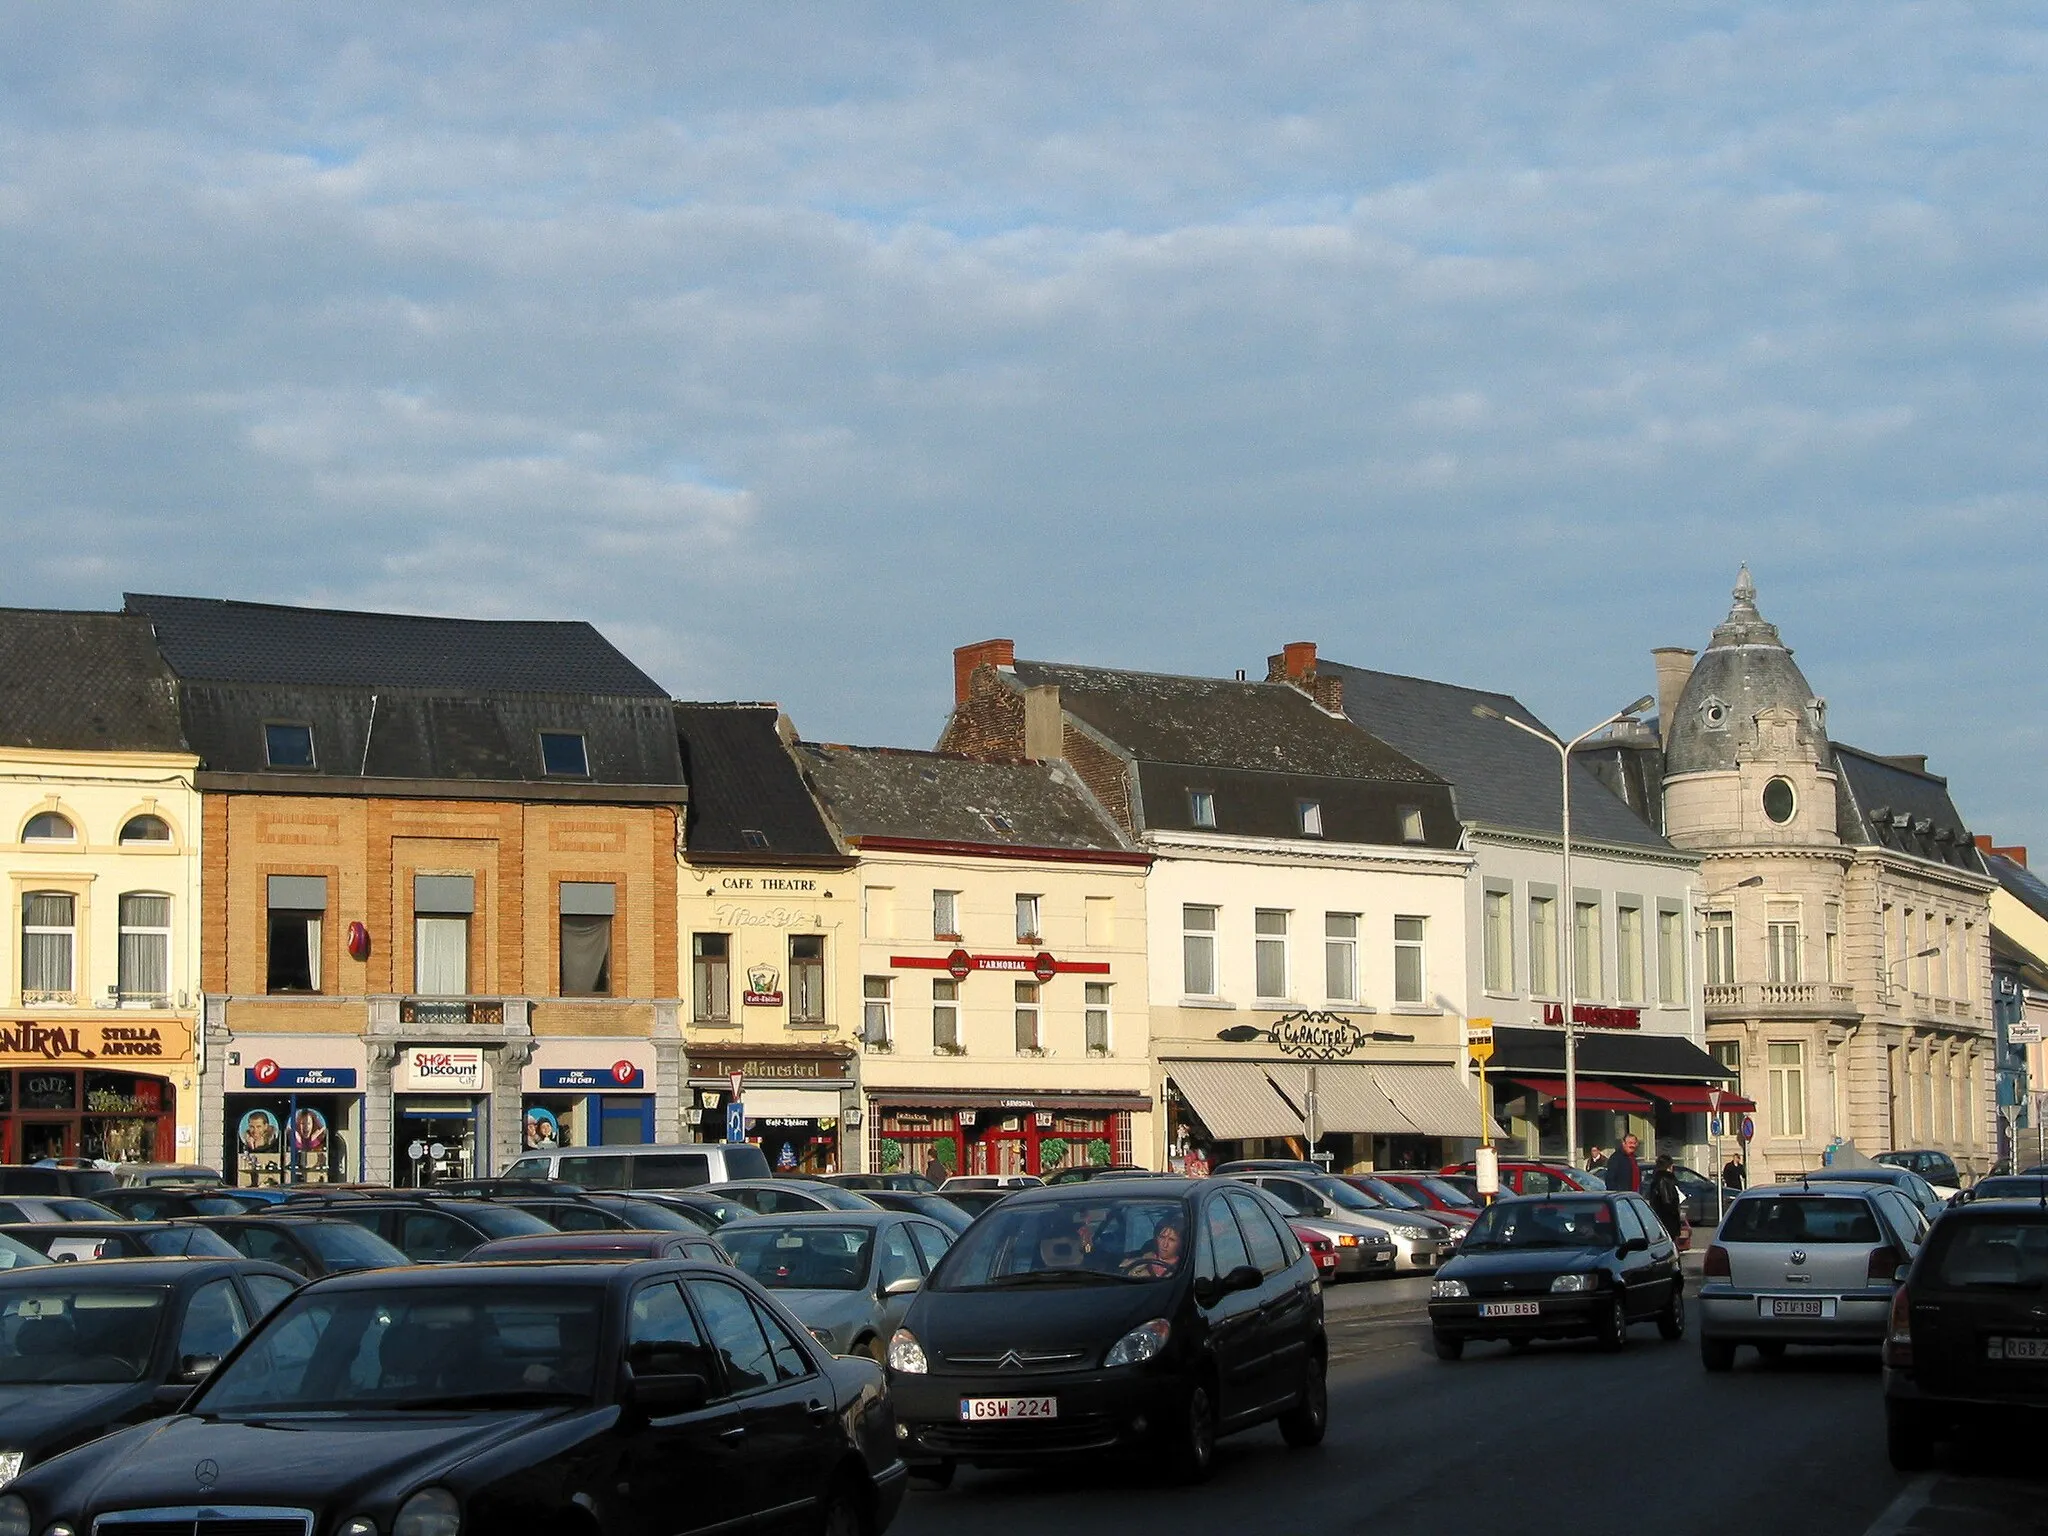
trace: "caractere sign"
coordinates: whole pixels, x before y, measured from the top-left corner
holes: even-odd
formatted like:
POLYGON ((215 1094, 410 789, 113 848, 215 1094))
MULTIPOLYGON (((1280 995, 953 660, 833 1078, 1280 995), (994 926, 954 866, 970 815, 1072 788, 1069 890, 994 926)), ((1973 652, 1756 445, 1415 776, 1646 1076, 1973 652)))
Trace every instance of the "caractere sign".
POLYGON ((405 1050, 402 1061, 403 1086, 412 1091, 446 1091, 481 1092, 484 1088, 483 1051, 476 1049, 433 1047, 412 1047, 405 1050))

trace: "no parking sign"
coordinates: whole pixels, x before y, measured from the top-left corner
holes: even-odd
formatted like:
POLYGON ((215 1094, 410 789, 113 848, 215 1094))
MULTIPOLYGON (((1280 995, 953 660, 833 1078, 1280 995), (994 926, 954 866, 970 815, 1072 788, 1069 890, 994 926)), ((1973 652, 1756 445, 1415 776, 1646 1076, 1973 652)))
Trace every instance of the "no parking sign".
POLYGON ((1745 1143, 1754 1138, 1754 1123, 1752 1117, 1745 1115, 1741 1120, 1738 1130, 1738 1139, 1745 1143))

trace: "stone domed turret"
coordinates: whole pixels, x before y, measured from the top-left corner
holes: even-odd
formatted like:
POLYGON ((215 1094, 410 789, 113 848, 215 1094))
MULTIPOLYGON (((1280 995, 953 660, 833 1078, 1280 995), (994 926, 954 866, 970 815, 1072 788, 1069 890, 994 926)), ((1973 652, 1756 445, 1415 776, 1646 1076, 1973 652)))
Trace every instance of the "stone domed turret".
POLYGON ((1740 762, 1764 756, 1784 761, 1795 758, 1822 768, 1829 763, 1824 701, 1816 697, 1774 625, 1764 619, 1757 608, 1754 582, 1745 564, 1740 572, 1728 618, 1714 630, 1709 647, 1698 657, 1675 710, 1667 741, 1666 776, 1734 770, 1740 762))

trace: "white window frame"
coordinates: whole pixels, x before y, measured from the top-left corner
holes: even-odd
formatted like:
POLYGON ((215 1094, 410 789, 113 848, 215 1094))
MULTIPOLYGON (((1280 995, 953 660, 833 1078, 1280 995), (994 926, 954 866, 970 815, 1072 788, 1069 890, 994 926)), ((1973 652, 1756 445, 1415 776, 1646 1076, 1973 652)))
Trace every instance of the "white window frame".
POLYGON ((959 925, 959 901, 961 891, 935 888, 932 892, 932 934, 934 939, 956 941, 960 938, 961 932, 959 925))
POLYGON ((1289 946, 1290 911, 1283 909, 1256 909, 1254 916, 1254 992, 1257 999, 1264 1001, 1284 1001, 1292 998, 1289 946), (1265 985, 1271 964, 1278 964, 1279 990, 1271 990, 1265 985))
POLYGON ((863 976, 862 1044, 867 1048, 890 1049, 894 1045, 892 995, 893 976, 863 976))
POLYGON ((1322 806, 1320 800, 1298 799, 1297 804, 1297 815, 1299 831, 1303 837, 1324 837, 1322 806))
POLYGON ((1776 1138, 1798 1140, 1805 1136, 1806 1113, 1803 1042, 1779 1042, 1767 1042, 1766 1055, 1769 1078, 1769 1103, 1772 1135, 1776 1138))
POLYGON ((122 1006, 147 1005, 151 1003, 167 1001, 173 988, 172 961, 172 897, 167 893, 151 891, 122 892, 117 903, 118 943, 116 964, 118 1001, 122 1006), (164 984, 160 991, 129 989, 123 967, 131 938, 156 940, 161 949, 160 966, 164 984), (167 919, 161 926, 132 924, 128 921, 128 905, 131 898, 163 901, 167 919))
POLYGON ((1838 902, 1824 903, 1824 948, 1825 980, 1830 984, 1838 984, 1842 979, 1842 905, 1838 902))
POLYGON ((1019 943, 1043 943, 1042 912, 1042 893, 1017 893, 1015 897, 1016 939, 1019 943))
POLYGON ((1359 938, 1362 913, 1325 912, 1325 973, 1324 980, 1326 999, 1333 1002, 1357 1003, 1360 999, 1359 938))
POLYGON ((1553 892, 1533 889, 1527 894, 1529 946, 1529 988, 1532 998, 1561 998, 1560 967, 1559 897, 1553 892))
POLYGON ((1616 1001, 1639 1005, 1647 1002, 1646 941, 1641 898, 1618 898, 1616 909, 1616 1001))
POLYGON ((1216 906, 1185 902, 1182 907, 1183 969, 1183 996, 1210 999, 1220 996, 1217 941, 1221 909, 1216 906), (1198 957, 1201 969, 1205 971, 1209 985, 1205 990, 1192 986, 1198 957), (1195 914, 1206 915, 1206 925, 1201 924, 1195 914))
POLYGON ((829 947, 824 934, 792 934, 785 948, 786 974, 785 981, 787 1017, 790 1024, 816 1028, 829 1023, 830 1007, 829 947), (814 961, 808 958, 803 963, 803 970, 815 971, 816 991, 813 1011, 800 1012, 798 978, 799 966, 795 952, 796 943, 810 940, 816 940, 818 953, 814 961))
POLYGON ((862 936, 869 938, 893 938, 893 904, 895 892, 893 887, 863 886, 861 892, 862 936))
POLYGON ((1516 958, 1514 944, 1514 898, 1512 885, 1489 883, 1482 892, 1483 985, 1486 992, 1511 996, 1515 991, 1516 958))
POLYGON ((1020 1056, 1036 1056, 1046 1054, 1043 1031, 1043 985, 1037 981, 1020 979, 1013 982, 1013 998, 1016 1050, 1020 1056))
POLYGON ((692 1021, 697 1023, 728 1024, 733 1022, 732 987, 733 935, 727 931, 697 930, 691 933, 691 969, 690 973, 692 1021), (725 948, 723 957, 711 957, 700 953, 700 941, 709 937, 724 940, 725 948), (712 977, 722 977, 717 990, 723 993, 723 1011, 711 1012, 712 977), (705 979, 700 985, 700 972, 705 979))
POLYGON ((1687 950, 1683 909, 1677 906, 1660 902, 1657 913, 1659 1000, 1663 1006, 1681 1006, 1689 1001, 1687 983, 1687 950))
POLYGON ((77 1002, 79 962, 79 910, 82 898, 75 891, 55 890, 25 890, 22 897, 21 920, 22 950, 22 996, 24 1004, 60 1002, 66 1000, 77 1002), (61 936, 65 939, 66 969, 68 974, 62 987, 30 987, 26 963, 27 938, 32 935, 47 937, 61 936), (60 897, 70 903, 71 921, 65 925, 31 924, 28 920, 28 903, 38 897, 60 897))
POLYGON ((1573 982, 1574 997, 1578 1000, 1596 1000, 1606 996, 1604 970, 1603 935, 1606 902, 1596 895, 1591 901, 1575 894, 1572 904, 1573 982))
POLYGON ((1712 987, 1725 987, 1737 985, 1737 977, 1734 935, 1734 914, 1732 909, 1715 909, 1704 914, 1704 985, 1712 987))
POLYGON ((960 981, 950 977, 941 977, 932 980, 932 1025, 934 1054, 963 1055, 965 1048, 960 1019, 960 981))
POLYGON ((1418 1007, 1426 1005, 1429 994, 1427 955, 1428 920, 1424 915, 1396 915, 1393 921, 1394 997, 1397 1006, 1418 1007), (1403 956, 1411 957, 1414 970, 1413 996, 1404 993, 1402 980, 1403 956), (1410 936, 1404 936, 1405 924, 1416 924, 1416 931, 1410 936))
POLYGON ((1212 830, 1216 828, 1216 804, 1213 790, 1189 790, 1189 821, 1192 828, 1212 830))
POLYGON ((1803 981, 1803 914, 1797 902, 1774 901, 1768 904, 1766 910, 1766 959, 1765 982, 1778 985, 1800 985, 1803 981))
POLYGON ((1084 1047, 1087 1055, 1104 1057, 1114 1054, 1114 1043, 1111 1027, 1113 1015, 1112 983, 1091 981, 1084 983, 1084 1047))

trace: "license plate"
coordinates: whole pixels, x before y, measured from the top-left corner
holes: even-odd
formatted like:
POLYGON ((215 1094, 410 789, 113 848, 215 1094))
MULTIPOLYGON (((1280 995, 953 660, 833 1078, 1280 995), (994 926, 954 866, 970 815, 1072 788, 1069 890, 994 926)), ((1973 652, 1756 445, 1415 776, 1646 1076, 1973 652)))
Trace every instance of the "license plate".
POLYGON ((2048 1362, 2048 1338, 2022 1337, 1992 1337, 1987 1340, 1987 1359, 2026 1362, 2048 1362))
POLYGON ((1811 1297, 1767 1297, 1769 1315, 1782 1318, 1824 1318, 1832 1312, 1831 1298, 1811 1297))
POLYGON ((1540 1303, 1533 1301, 1517 1301, 1515 1302, 1502 1302, 1482 1303, 1479 1310, 1480 1317, 1532 1317, 1540 1315, 1540 1303))
POLYGON ((960 1400, 960 1418, 965 1421, 1041 1420, 1057 1418, 1057 1399, 1052 1396, 1032 1397, 978 1398, 964 1398, 960 1400))

